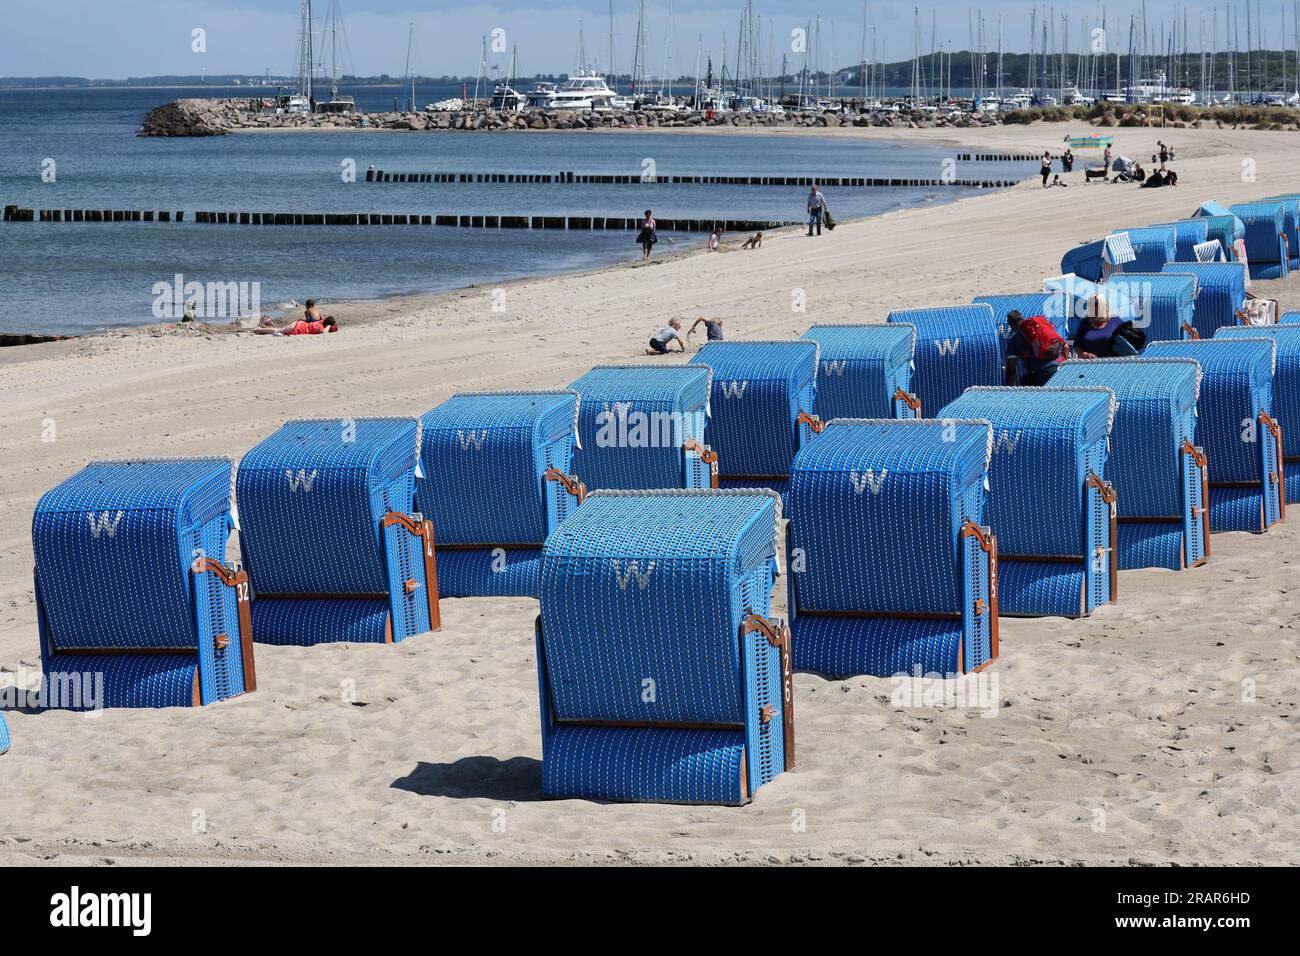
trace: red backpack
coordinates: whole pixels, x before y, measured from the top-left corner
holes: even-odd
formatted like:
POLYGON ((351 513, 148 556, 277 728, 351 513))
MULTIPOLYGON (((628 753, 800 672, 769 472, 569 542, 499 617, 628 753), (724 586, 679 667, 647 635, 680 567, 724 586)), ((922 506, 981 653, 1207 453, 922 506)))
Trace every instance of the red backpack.
POLYGON ((1028 344, 1032 357, 1038 361, 1057 360, 1067 352, 1067 344, 1050 321, 1043 316, 1023 317, 1018 325, 1018 330, 1028 344))

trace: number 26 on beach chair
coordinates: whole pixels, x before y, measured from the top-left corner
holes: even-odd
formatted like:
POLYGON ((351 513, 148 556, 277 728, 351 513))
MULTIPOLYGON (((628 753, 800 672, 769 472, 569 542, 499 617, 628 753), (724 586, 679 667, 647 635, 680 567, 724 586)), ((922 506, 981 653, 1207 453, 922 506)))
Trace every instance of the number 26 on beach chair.
POLYGON ((770 599, 776 565, 775 536, 780 514, 780 496, 769 490, 598 491, 548 539, 542 558, 540 609, 536 632, 543 747, 542 792, 550 798, 740 805, 794 764, 794 721, 790 634, 782 621, 770 618, 770 599))
POLYGON ((255 690, 248 576, 224 564, 227 540, 234 526, 230 507, 232 463, 229 459, 157 459, 93 462, 43 496, 34 511, 33 532, 37 613, 44 675, 42 693, 45 707, 85 710, 106 707, 144 708, 204 705, 255 690))
POLYGON ((979 670, 997 656, 997 542, 984 523, 985 489, 993 430, 987 421, 919 419, 905 421, 835 420, 796 460, 789 490, 793 516, 787 538, 788 594, 796 668, 838 678, 859 675, 889 676, 916 672, 952 675, 979 670))
POLYGON ((985 516, 998 538, 998 603, 1002 615, 1082 617, 1116 598, 1118 567, 1115 546, 1117 511, 1115 489, 1105 480, 1109 437, 1116 400, 1107 388, 973 388, 936 414, 939 419, 989 420, 994 433, 985 516))
POLYGON ((418 443, 418 422, 405 418, 291 420, 245 455, 240 464, 236 484, 242 549, 254 587, 253 620, 259 643, 304 646, 330 642, 392 644, 440 628, 433 524, 412 510, 418 443))
POLYGON ((465 393, 455 395, 422 417, 421 477, 417 483, 417 502, 422 512, 432 520, 438 536, 438 562, 441 592, 444 597, 538 597, 541 549, 551 532, 585 500, 586 485, 570 472, 580 403, 576 391, 552 391, 465 393))

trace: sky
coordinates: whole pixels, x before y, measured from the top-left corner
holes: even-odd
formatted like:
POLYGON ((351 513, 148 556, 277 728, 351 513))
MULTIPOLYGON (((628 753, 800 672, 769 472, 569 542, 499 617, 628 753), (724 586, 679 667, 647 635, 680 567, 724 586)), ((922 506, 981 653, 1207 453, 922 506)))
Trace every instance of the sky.
MULTIPOLYGON (((44 0, 6 3, 0 35, 0 76, 70 75, 112 79, 163 74, 291 74, 295 68, 300 0, 44 0)), ((404 74, 409 26, 414 23, 415 71, 426 76, 478 74, 482 37, 489 38, 488 63, 504 70, 516 45, 520 75, 569 72, 577 66, 580 23, 589 66, 609 71, 609 0, 561 0, 555 3, 484 0, 338 0, 348 43, 339 71, 361 75, 404 74)), ((649 71, 693 76, 699 49, 718 64, 725 39, 728 60, 733 62, 744 0, 678 0, 671 19, 667 0, 646 3, 649 71)), ((760 50, 776 67, 787 53, 792 72, 802 64, 791 32, 821 16, 821 67, 856 64, 862 54, 863 0, 753 0, 763 31, 760 50)), ((987 48, 997 50, 998 15, 1003 16, 1007 51, 1028 50, 1031 2, 975 3, 970 0, 933 0, 919 4, 923 51, 930 51, 932 33, 939 48, 970 49, 971 20, 984 13, 987 48)), ((1246 2, 1202 4, 1150 1, 1147 14, 1157 37, 1161 15, 1171 22, 1186 11, 1192 50, 1198 48, 1202 21, 1208 34, 1212 10, 1219 10, 1219 49, 1225 49, 1227 10, 1235 6, 1244 47, 1246 34, 1246 2)), ((913 3, 870 3, 878 59, 905 60, 913 53, 913 3)), ((1094 0, 1057 3, 1049 18, 1062 38, 1061 14, 1069 13, 1069 50, 1080 51, 1085 33, 1098 25, 1103 4, 1094 0)), ((637 27, 636 0, 614 0, 614 68, 621 73, 631 72, 637 27)), ((1268 0, 1262 3, 1265 36, 1272 47, 1294 49, 1295 0, 1268 0)), ((1128 16, 1141 10, 1141 0, 1107 4, 1111 53, 1128 51, 1128 16)), ((331 0, 312 0, 318 21, 324 18, 331 0)))

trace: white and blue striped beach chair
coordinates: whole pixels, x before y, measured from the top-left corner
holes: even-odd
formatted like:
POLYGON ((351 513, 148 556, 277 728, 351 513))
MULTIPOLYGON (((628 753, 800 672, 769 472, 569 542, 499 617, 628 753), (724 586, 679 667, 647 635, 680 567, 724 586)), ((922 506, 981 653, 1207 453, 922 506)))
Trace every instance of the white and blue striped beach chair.
POLYGON ((1153 344, 1145 354, 1149 357, 1190 358, 1200 363, 1202 376, 1197 408, 1195 443, 1204 448, 1215 465, 1209 481, 1210 525, 1212 532, 1243 531, 1262 533, 1285 516, 1283 433, 1274 415, 1273 382, 1276 357, 1275 339, 1266 335, 1153 344))
POLYGON ((902 324, 819 324, 811 327, 801 338, 818 343, 820 354, 816 386, 815 415, 824 422, 839 417, 866 418, 912 418, 921 416, 921 402, 910 392, 916 329, 902 324))
POLYGON ((291 420, 245 455, 241 461, 235 484, 241 524, 241 547, 254 588, 253 621, 258 642, 280 645, 307 646, 332 642, 391 644, 440 628, 433 523, 412 511, 418 443, 418 422, 408 418, 291 420))
POLYGON ((417 503, 423 513, 433 521, 436 532, 441 595, 448 597, 538 597, 541 549, 548 536, 586 497, 586 485, 571 473, 579 410, 578 393, 567 390, 473 393, 457 394, 422 417, 421 476, 417 482, 417 503))
POLYGON ((1286 211, 1282 202, 1258 202, 1234 205, 1229 210, 1245 224, 1244 236, 1251 279, 1282 279, 1290 273, 1290 254, 1285 228, 1286 211))
POLYGON ((711 373, 706 366, 598 366, 569 385, 580 396, 577 444, 573 452, 572 471, 581 475, 589 491, 606 489, 639 490, 674 488, 716 488, 718 456, 704 443, 709 409, 711 373))
POLYGON ((988 421, 903 420, 836 420, 796 458, 789 494, 794 514, 787 534, 788 594, 796 667, 831 677, 933 673, 952 675, 978 670, 997 657, 997 541, 984 525, 984 505, 992 432, 988 421))
POLYGON ((712 368, 711 414, 706 431, 707 442, 719 457, 720 488, 768 488, 784 494, 794 456, 824 424, 814 414, 819 348, 813 340, 710 342, 698 351, 690 363, 712 368))
POLYGON ((1210 554, 1209 497, 1206 453, 1194 443, 1200 369, 1193 359, 1143 358, 1072 360, 1064 364, 1048 387, 1104 387, 1114 392, 1118 404, 1110 438, 1110 451, 1105 478, 1115 487, 1119 503, 1118 536, 1118 561, 1120 570, 1156 567, 1178 570, 1203 564, 1210 554))
POLYGON ((1273 381, 1273 416, 1282 428, 1283 467, 1285 478, 1285 499, 1287 503, 1300 502, 1300 312, 1290 314, 1295 316, 1296 324, 1250 327, 1224 327, 1216 332, 1215 339, 1251 339, 1265 337, 1272 339, 1276 347, 1276 363, 1273 381))
POLYGON ((541 611, 536 628, 543 748, 542 791, 550 798, 741 805, 794 763, 793 695, 789 629, 769 617, 780 497, 768 490, 679 490, 636 492, 598 491, 548 539, 542 558, 541 611))
POLYGON ((44 706, 71 709, 201 706, 256 689, 247 573, 225 565, 227 541, 234 526, 230 507, 233 463, 228 459, 159 459, 93 462, 43 496, 35 509, 32 532, 35 561, 35 592, 44 678, 42 692, 44 706))
POLYGON ((974 304, 961 306, 890 312, 887 322, 913 326, 916 331, 913 391, 926 409, 940 409, 970 386, 1003 384, 1006 374, 1007 338, 1000 330, 1005 327, 1005 315, 997 316, 989 304, 974 304))
POLYGON ((985 517, 998 539, 998 602, 1001 615, 1082 617, 1117 598, 1118 561, 1115 546, 1117 513, 1115 488, 1105 480, 1110 430, 1115 408, 1114 394, 1103 388, 1058 388, 989 387, 971 389, 935 416, 945 420, 988 420, 993 428, 993 443, 985 517))
POLYGON ((1194 324, 1197 283, 1195 275, 1167 273, 1129 273, 1112 276, 1106 283, 1106 287, 1122 289, 1132 306, 1134 325, 1146 332, 1147 342, 1178 340, 1191 337, 1196 333, 1194 324))

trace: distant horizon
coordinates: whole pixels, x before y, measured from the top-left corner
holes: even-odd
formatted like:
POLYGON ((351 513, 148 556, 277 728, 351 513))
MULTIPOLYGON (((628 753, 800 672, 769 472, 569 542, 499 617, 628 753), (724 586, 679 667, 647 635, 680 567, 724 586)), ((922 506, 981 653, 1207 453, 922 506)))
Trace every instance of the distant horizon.
MULTIPOLYGON (((641 74, 694 76, 696 61, 712 55, 715 66, 769 74, 799 72, 807 52, 810 69, 841 71, 859 62, 906 63, 918 49, 923 59, 935 50, 956 56, 981 47, 995 56, 1000 36, 1005 50, 1071 52, 1126 56, 1131 43, 1154 61, 1176 51, 1245 50, 1268 41, 1292 53, 1299 45, 1300 2, 1289 0, 1263 5, 1235 3, 1225 6, 1208 0, 1160 10, 1148 6, 1145 32, 1134 24, 1143 7, 1139 0, 1069 11, 1053 4, 1006 0, 994 9, 971 8, 969 1, 935 0, 920 6, 858 0, 827 0, 765 10, 770 0, 755 0, 752 20, 742 32, 746 0, 699 0, 690 6, 657 0, 645 4, 645 35, 638 45, 638 0, 565 0, 545 8, 529 0, 481 0, 470 7, 437 0, 337 0, 343 25, 336 35, 323 27, 332 0, 314 0, 313 37, 317 55, 338 39, 339 72, 362 76, 405 76, 410 41, 415 72, 423 76, 474 76, 482 58, 504 75, 516 50, 521 75, 559 75, 574 72, 580 60, 602 73, 631 74, 634 56, 641 56, 641 74), (1097 33, 1105 8, 1107 33, 1097 33)), ((240 77, 295 76, 301 0, 59 0, 55 5, 7 7, 0 42, 0 68, 10 77, 28 80, 70 77, 110 83, 151 76, 198 76, 209 61, 221 64, 205 73, 240 77)))

